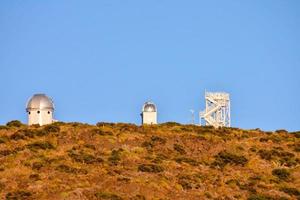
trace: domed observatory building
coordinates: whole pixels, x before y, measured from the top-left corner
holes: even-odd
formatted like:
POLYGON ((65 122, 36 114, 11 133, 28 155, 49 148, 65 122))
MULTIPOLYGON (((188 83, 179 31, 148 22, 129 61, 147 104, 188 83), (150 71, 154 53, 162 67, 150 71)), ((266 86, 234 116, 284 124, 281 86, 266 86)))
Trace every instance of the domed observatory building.
POLYGON ((35 95, 31 97, 27 104, 26 111, 28 114, 28 125, 38 124, 42 126, 43 125, 50 124, 54 121, 53 116, 54 108, 54 104, 51 98, 50 98, 44 94, 35 94, 35 95))
POLYGON ((157 124, 157 110, 155 104, 151 102, 146 102, 143 106, 141 115, 142 119, 142 124, 157 124))

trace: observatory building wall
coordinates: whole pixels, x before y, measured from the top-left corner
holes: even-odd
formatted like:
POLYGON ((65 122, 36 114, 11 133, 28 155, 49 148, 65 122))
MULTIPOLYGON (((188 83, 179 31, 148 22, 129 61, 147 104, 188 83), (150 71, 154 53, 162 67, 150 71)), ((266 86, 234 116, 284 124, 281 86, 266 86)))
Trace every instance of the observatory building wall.
POLYGON ((28 112, 28 125, 38 124, 42 126, 42 125, 51 124, 53 121, 53 112, 50 110, 32 110, 28 112))
POLYGON ((146 124, 157 124, 157 113, 155 112, 143 112, 143 116, 142 118, 143 122, 141 123, 146 124))

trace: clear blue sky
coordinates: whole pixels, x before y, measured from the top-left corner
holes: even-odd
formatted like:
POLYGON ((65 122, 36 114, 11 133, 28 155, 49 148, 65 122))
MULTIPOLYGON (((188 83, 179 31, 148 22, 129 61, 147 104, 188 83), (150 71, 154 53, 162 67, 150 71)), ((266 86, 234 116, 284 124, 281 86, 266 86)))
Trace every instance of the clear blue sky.
POLYGON ((1 0, 0 7, 0 124, 16 119, 26 122, 25 104, 29 97, 35 93, 45 93, 54 99, 56 107, 56 118, 63 121, 75 121, 93 123, 104 121, 140 123, 140 112, 143 103, 149 99, 153 100, 158 106, 159 122, 174 121, 187 124, 190 119, 190 109, 199 110, 204 108, 204 90, 230 92, 232 108, 232 126, 244 128, 260 128, 266 130, 286 129, 291 131, 300 130, 300 0, 259 0, 247 1, 231 0, 223 1, 209 0, 205 1, 195 0, 154 0, 148 1, 134 0, 72 1, 50 0, 46 1, 26 0, 1 0))

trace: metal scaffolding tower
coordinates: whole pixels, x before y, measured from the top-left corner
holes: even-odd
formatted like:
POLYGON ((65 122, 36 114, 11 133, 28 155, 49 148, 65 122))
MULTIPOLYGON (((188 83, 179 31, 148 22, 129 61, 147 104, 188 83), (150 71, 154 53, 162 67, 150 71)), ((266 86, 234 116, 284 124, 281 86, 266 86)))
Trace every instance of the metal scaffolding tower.
POLYGON ((227 93, 219 93, 205 92, 206 107, 204 111, 200 113, 200 125, 202 124, 201 119, 204 119, 205 125, 209 126, 220 127, 224 126, 226 127, 230 127, 230 101, 229 94, 227 93))

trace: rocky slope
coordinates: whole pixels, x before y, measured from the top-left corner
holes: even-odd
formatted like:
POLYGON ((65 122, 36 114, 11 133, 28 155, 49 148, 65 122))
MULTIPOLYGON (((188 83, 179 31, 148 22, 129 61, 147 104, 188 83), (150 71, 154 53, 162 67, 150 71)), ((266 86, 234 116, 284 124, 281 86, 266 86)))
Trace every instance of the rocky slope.
POLYGON ((247 199, 252 200, 275 199, 300 199, 300 132, 291 133, 281 130, 274 132, 265 132, 258 130, 243 130, 235 128, 222 128, 202 127, 169 123, 151 126, 139 126, 128 124, 99 123, 95 126, 86 124, 74 123, 57 123, 46 126, 26 126, 15 121, 0 127, 0 199, 54 199, 83 200, 88 199, 121 200, 168 199, 172 200, 189 199, 247 199))

